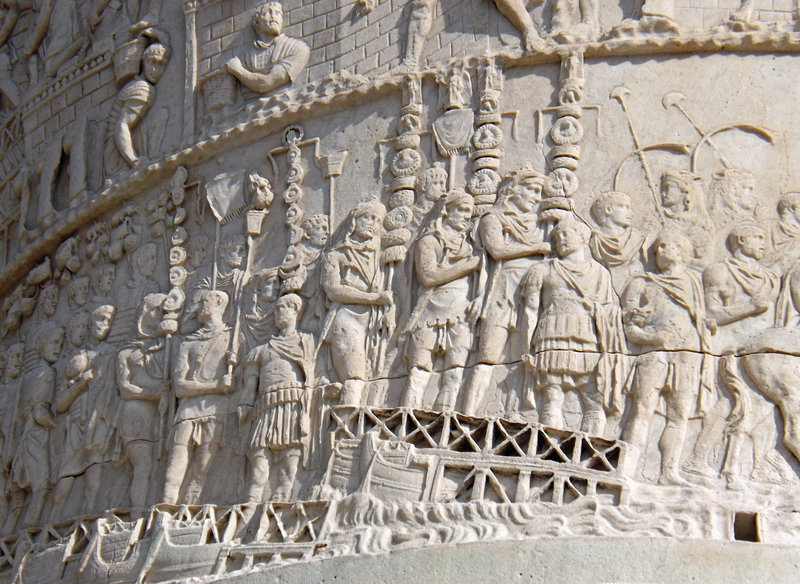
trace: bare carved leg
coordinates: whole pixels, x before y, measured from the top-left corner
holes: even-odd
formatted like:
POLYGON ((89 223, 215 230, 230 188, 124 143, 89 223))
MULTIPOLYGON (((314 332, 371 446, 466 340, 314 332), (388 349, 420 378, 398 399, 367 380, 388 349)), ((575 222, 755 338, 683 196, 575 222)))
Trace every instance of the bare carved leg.
POLYGON ((153 455, 153 447, 151 443, 144 441, 132 441, 126 445, 126 450, 127 456, 131 463, 133 468, 133 476, 130 488, 130 495, 131 505, 135 507, 142 507, 146 504, 149 487, 149 482, 152 471, 153 455))
POLYGON ((164 493, 162 498, 165 503, 176 503, 178 500, 181 486, 183 482, 189 462, 189 445, 175 444, 170 452, 165 481, 164 493))
POLYGON ((527 52, 534 52, 541 49, 545 44, 535 27, 523 0, 494 0, 498 9, 511 23, 518 30, 522 33, 524 46, 527 52))
POLYGON ((401 406, 413 408, 421 408, 426 388, 433 373, 425 369, 416 366, 411 368, 409 374, 403 396, 401 399, 401 406))
POLYGON ((563 410, 564 402, 564 393, 560 385, 554 384, 546 386, 544 390, 544 403, 542 409, 541 423, 546 426, 561 429, 565 428, 565 422, 563 410))

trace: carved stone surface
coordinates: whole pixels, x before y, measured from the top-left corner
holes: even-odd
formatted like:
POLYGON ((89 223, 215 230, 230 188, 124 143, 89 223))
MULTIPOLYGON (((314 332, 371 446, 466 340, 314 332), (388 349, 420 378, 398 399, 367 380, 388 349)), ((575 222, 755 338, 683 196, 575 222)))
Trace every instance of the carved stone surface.
POLYGON ((487 578, 485 565, 495 564, 498 582, 540 573, 555 581, 729 581, 736 577, 785 582, 800 540, 800 174, 800 127, 793 112, 800 53, 800 14, 787 3, 750 0, 712 6, 671 1, 561 0, 529 7, 519 0, 284 0, 0 1, 0 582, 273 581, 312 581, 326 573, 362 581, 487 578), (742 540, 768 545, 770 570, 742 540), (569 556, 605 557, 574 567, 569 556), (523 562, 515 543, 541 559, 523 562))

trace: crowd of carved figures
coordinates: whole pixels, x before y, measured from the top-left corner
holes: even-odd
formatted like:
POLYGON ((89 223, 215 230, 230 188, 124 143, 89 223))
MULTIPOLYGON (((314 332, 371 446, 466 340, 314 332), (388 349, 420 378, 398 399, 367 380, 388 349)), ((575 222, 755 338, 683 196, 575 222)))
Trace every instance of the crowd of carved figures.
MULTIPOLYGON (((148 112, 155 96, 155 87, 171 54, 168 35, 154 26, 165 16, 161 3, 146 0, 78 2, 74 0, 3 0, 0 4, 0 73, 0 119, 8 117, 38 90, 92 55, 112 49, 119 101, 109 117, 107 139, 118 146, 113 152, 106 148, 107 175, 118 169, 120 159, 132 167, 139 159, 131 133, 148 112), (21 29, 25 32, 25 43, 12 42, 21 29), (125 43, 126 30, 130 39, 125 43)), ((232 58, 200 80, 206 102, 206 111, 212 119, 232 104, 239 84, 244 101, 266 94, 296 81, 309 60, 310 48, 304 41, 283 34, 283 7, 278 1, 266 2, 254 12, 252 24, 256 39, 243 55, 232 58)), ((675 19, 673 0, 646 0, 638 4, 629 16, 606 31, 602 30, 599 0, 555 0, 549 22, 535 23, 522 0, 494 0, 496 8, 522 36, 519 43, 526 52, 544 51, 550 43, 577 43, 642 34, 681 34, 675 19)), ((424 48, 432 30, 438 3, 434 0, 413 0, 408 16, 401 69, 419 70, 424 48)), ((753 0, 741 0, 740 8, 732 11, 725 25, 733 31, 759 30, 768 24, 756 21, 753 0)), ((363 18, 377 6, 377 0, 357 0, 357 17, 363 18)))
POLYGON ((247 502, 290 499, 299 470, 310 466, 323 441, 325 408, 340 406, 401 407, 523 420, 628 442, 640 458, 637 478, 648 459, 660 461, 659 483, 684 484, 695 475, 721 475, 735 488, 745 467, 756 480, 794 475, 779 453, 774 407, 782 413, 786 448, 800 457, 798 324, 800 319, 800 192, 783 194, 772 219, 754 194, 754 174, 729 168, 715 174, 706 189, 701 178, 685 170, 665 170, 658 187, 661 229, 645 231, 635 224, 629 195, 605 191, 591 202, 589 218, 567 209, 542 214, 545 176, 526 163, 503 178, 495 202, 480 210, 465 190, 446 190, 447 172, 438 164, 420 174, 405 259, 389 264, 385 251, 394 245, 384 204, 374 197, 355 205, 333 235, 326 214, 303 219, 281 265, 252 270, 255 242, 273 201, 272 184, 258 173, 240 173, 248 194, 245 207, 217 238, 187 234, 185 209, 199 196, 182 168, 145 209, 132 204, 62 243, 4 302, 0 482, 5 530, 46 521, 45 508, 60 509, 81 477, 83 512, 95 511, 109 465, 129 470, 126 505, 207 501, 204 487, 224 444, 234 435, 244 478, 238 497, 247 502), (170 288, 163 291, 153 274, 168 263, 170 288), (702 421, 696 441, 685 443, 691 419, 702 421), (656 410, 666 418, 659 437, 651 438, 656 410), (753 465, 742 464, 743 446, 752 443, 753 465), (502 407, 488 405, 488 395, 502 392, 502 407), (387 391, 392 379, 403 379, 404 387, 387 391))
MULTIPOLYGON (((288 247, 281 265, 253 268, 276 186, 257 172, 226 175, 203 195, 180 167, 162 193, 146 204, 132 203, 67 239, 4 299, 1 312, 0 507, 3 533, 55 519, 80 485, 80 512, 93 513, 112 504, 141 507, 154 503, 215 503, 206 479, 228 447, 242 470, 241 501, 286 500, 297 496, 297 474, 319 463, 327 407, 377 406, 499 416, 626 441, 640 458, 633 477, 649 479, 644 467, 657 460, 659 483, 684 484, 695 476, 722 475, 732 488, 741 482, 743 467, 756 480, 795 476, 780 450, 800 458, 800 193, 784 193, 773 211, 754 195, 756 177, 748 171, 725 167, 706 181, 687 170, 668 170, 656 179, 656 225, 635 225, 629 194, 611 191, 597 195, 585 217, 564 196, 548 202, 547 176, 528 163, 500 177, 498 146, 501 140, 498 71, 488 66, 482 71, 480 116, 472 117, 469 74, 453 69, 447 77, 448 107, 432 131, 442 157, 452 157, 474 145, 473 172, 466 190, 448 188, 448 170, 437 164, 419 174, 420 100, 409 97, 398 133, 391 194, 386 205, 377 197, 358 202, 337 227, 325 214, 302 217, 299 161, 286 190, 288 247), (239 177, 247 185, 241 207, 219 210, 210 196, 231 186, 239 177), (214 237, 186 225, 187 213, 198 215, 207 201, 217 221, 214 237), (125 499, 103 499, 104 481, 119 468, 125 469, 125 499), (687 440, 691 420, 699 421, 699 433, 691 445, 687 440)), ((38 13, 36 32, 24 56, 32 86, 39 75, 51 77, 86 46, 108 10, 124 11, 130 40, 114 54, 118 98, 107 119, 103 160, 106 177, 140 162, 143 154, 133 133, 150 108, 170 55, 169 41, 136 2, 96 2, 88 13, 75 1, 32 3, 0 0, 4 15, 0 43, 4 45, 21 9, 38 13)), ((223 69, 247 91, 262 95, 294 81, 308 62, 309 46, 281 34, 282 11, 274 1, 257 9, 252 22, 258 39, 245 55, 228 60, 223 69)), ((586 40, 598 37, 597 2, 554 2, 551 38, 586 40)), ((432 0, 413 1, 403 65, 416 70, 431 25, 432 0)), ((36 198, 21 186, 21 238, 54 222, 51 203, 36 198)), ((520 1, 494 0, 497 7, 522 34, 524 47, 533 52, 545 42, 520 1)), ((569 57, 559 99, 581 110, 576 58, 569 57)), ((655 29, 671 19, 646 1, 642 15, 655 29)), ((2 95, 16 108, 19 90, 3 80, 2 95)), ((739 20, 750 20, 753 3, 743 2, 739 20)), ((299 156, 299 135, 286 148, 299 156)))

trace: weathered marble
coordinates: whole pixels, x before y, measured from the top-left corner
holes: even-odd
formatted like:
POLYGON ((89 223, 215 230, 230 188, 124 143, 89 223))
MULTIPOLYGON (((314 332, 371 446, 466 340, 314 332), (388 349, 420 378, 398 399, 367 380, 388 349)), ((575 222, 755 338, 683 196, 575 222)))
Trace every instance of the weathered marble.
POLYGON ((711 7, 665 0, 561 0, 529 7, 519 0, 318 0, 50 1, 0 0, 0 533, 0 582, 247 582, 334 579, 353 581, 477 580, 651 582, 791 581, 800 535, 800 222, 800 125, 794 112, 800 53, 800 13, 787 3, 750 0, 711 7))

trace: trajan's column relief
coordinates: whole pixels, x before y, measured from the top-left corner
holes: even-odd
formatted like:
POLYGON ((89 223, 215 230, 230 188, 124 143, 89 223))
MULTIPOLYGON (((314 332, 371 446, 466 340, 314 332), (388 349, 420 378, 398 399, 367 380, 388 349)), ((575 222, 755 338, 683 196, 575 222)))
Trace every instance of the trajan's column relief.
MULTIPOLYGON (((478 570, 480 552, 540 540, 556 546, 578 537, 589 548, 685 542, 748 573, 737 540, 789 546, 800 545, 800 193, 800 127, 794 114, 800 47, 800 14, 789 4, 751 0, 713 8, 673 1, 562 0, 529 6, 516 0, 322 0, 0 1, 0 582, 157 582, 275 576, 337 558, 366 575, 373 555, 406 550, 410 567, 431 550, 463 552, 445 544, 478 543, 474 557, 458 556, 478 570)), ((682 581, 691 563, 678 558, 668 574, 647 574, 637 581, 682 581)), ((498 551, 497 580, 515 563, 498 551)), ((760 578, 778 582, 792 572, 777 567, 760 578)), ((607 581, 637 582, 621 572, 607 581)))

